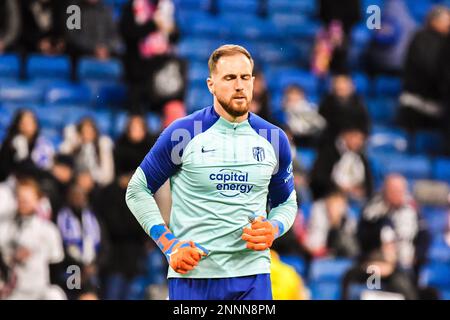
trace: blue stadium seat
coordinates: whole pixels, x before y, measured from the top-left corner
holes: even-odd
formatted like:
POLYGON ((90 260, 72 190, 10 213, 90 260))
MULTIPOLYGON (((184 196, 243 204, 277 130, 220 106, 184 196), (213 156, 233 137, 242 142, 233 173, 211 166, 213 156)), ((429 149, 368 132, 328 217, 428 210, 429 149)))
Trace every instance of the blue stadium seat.
POLYGON ((118 137, 119 136, 124 132, 127 120, 128 120, 128 113, 124 111, 119 111, 121 112, 116 112, 114 116, 113 126, 113 130, 112 134, 114 137, 118 137))
POLYGON ((421 285, 435 287, 441 289, 450 289, 450 264, 446 263, 430 263, 423 267, 420 273, 420 277, 419 280, 421 285))
POLYGON ((430 160, 425 156, 417 155, 413 156, 409 156, 400 154, 392 154, 387 157, 383 158, 381 164, 383 168, 384 175, 391 173, 399 173, 410 179, 426 179, 430 178, 432 169, 430 160))
POLYGON ((316 1, 306 0, 268 0, 268 4, 267 4, 269 12, 282 13, 294 13, 298 15, 307 15, 311 16, 315 14, 316 8, 316 1))
POLYGON ((309 276, 309 280, 315 282, 334 282, 339 281, 343 276, 347 270, 349 270, 353 263, 351 259, 339 259, 326 258, 322 259, 317 259, 312 262, 309 276))
POLYGON ((29 80, 67 80, 70 78, 71 68, 70 58, 67 56, 46 56, 34 54, 35 55, 30 55, 26 63, 26 73, 29 80))
POLYGON ((278 39, 282 36, 274 24, 269 20, 251 16, 247 17, 246 14, 244 18, 240 15, 232 14, 225 14, 227 15, 222 15, 224 24, 231 26, 229 34, 230 37, 234 37, 242 39, 261 40, 265 41, 278 39), (247 22, 244 24, 240 23, 243 21, 247 22))
POLYGON ((107 82, 116 81, 120 81, 123 75, 123 65, 119 60, 115 59, 110 59, 106 61, 101 61, 96 59, 90 58, 84 58, 79 61, 77 69, 78 76, 80 80, 92 80, 109 81, 107 82))
POLYGON ((372 120, 376 123, 386 125, 393 124, 396 116, 397 108, 397 100, 390 98, 372 98, 367 100, 367 104, 368 110, 372 120))
POLYGON ((202 62, 206 63, 211 53, 216 47, 215 42, 205 38, 195 37, 186 38, 181 40, 178 45, 177 50, 178 48, 178 54, 182 57, 187 58, 190 60, 202 61, 202 62))
MULTIPOLYGON (((428 252, 428 259, 432 262, 440 262, 449 264, 450 262, 450 246, 445 242, 443 234, 440 234, 435 236, 431 244, 430 248, 428 252)), ((437 214, 442 214, 446 215, 446 213, 439 213, 437 214)), ((446 219, 448 219, 448 215, 447 214, 446 219)))
POLYGON ((285 89, 288 85, 292 84, 296 84, 300 86, 304 89, 307 96, 312 95, 316 95, 318 92, 319 83, 316 77, 308 71, 299 69, 293 69, 289 70, 282 70, 278 71, 273 75, 267 75, 267 79, 269 82, 269 87, 273 90, 281 90, 285 89))
POLYGON ((198 62, 193 61, 195 62, 190 62, 188 66, 188 75, 187 75, 189 82, 194 82, 200 84, 198 85, 205 84, 206 86, 206 80, 209 76, 209 72, 208 67, 206 63, 198 62))
POLYGON ((444 232, 448 224, 448 209, 444 207, 427 206, 423 206, 421 210, 422 215, 432 235, 442 235, 444 232))
POLYGON ((177 10, 189 9, 190 10, 206 10, 209 8, 210 4, 210 0, 174 0, 173 2, 177 10))
POLYGON ((241 12, 245 12, 251 14, 257 14, 259 9, 259 0, 238 0, 240 1, 232 0, 218 0, 218 8, 221 13, 232 12, 230 13, 241 12))
MULTIPOLYGON (((443 289, 444 290, 440 290, 440 300, 450 300, 450 289, 447 290, 443 289)), ((449 4, 450 6, 450 3, 449 4)))
MULTIPOLYGON (((231 27, 225 24, 223 17, 220 15, 218 16, 209 14, 204 12, 192 11, 182 11, 176 13, 177 24, 182 34, 188 36, 207 37, 212 39, 216 38, 220 38, 228 36, 231 32, 231 27)), ((190 40, 189 38, 185 38, 186 42, 190 40)))
POLYGON ((297 158, 300 164, 305 170, 309 172, 312 168, 317 155, 317 153, 314 149, 304 148, 301 147, 297 149, 297 158))
POLYGON ((295 14, 285 13, 274 13, 269 16, 269 18, 273 23, 276 27, 278 32, 286 39, 305 40, 312 41, 320 28, 320 25, 317 21, 308 19, 307 17, 295 14))
POLYGON ((10 54, 6 54, 8 55, 0 55, 0 79, 2 82, 6 80, 16 80, 19 78, 20 72, 20 60, 18 56, 16 55, 10 54))
POLYGON ((311 295, 313 300, 337 300, 341 299, 341 290, 342 286, 340 281, 314 281, 308 284, 311 291, 311 295))
POLYGON ((433 165, 433 178, 439 180, 445 181, 449 183, 450 183, 450 158, 439 158, 437 159, 436 159, 433 165))
POLYGON ((47 104, 52 105, 86 105, 90 104, 91 100, 91 92, 88 86, 84 85, 66 84, 64 85, 58 85, 52 86, 47 90, 45 100, 47 104))
POLYGON ((0 85, 0 101, 4 102, 20 104, 39 103, 43 101, 44 93, 42 89, 36 86, 34 86, 28 83, 19 83, 15 84, 4 84, 0 85))
POLYGON ((280 260, 285 263, 293 267, 299 275, 300 275, 304 278, 305 277, 306 267, 305 261, 300 257, 296 255, 280 255, 280 260))
POLYGON ((433 5, 433 1, 427 0, 422 0, 418 1, 408 1, 408 7, 411 14, 416 21, 420 24, 424 23, 426 15, 430 10, 433 5))
POLYGON ((194 86, 189 88, 187 93, 186 104, 187 113, 191 113, 207 106, 212 105, 213 99, 211 94, 205 85, 201 86, 194 86))
POLYGON ((374 126, 370 135, 368 139, 367 146, 370 152, 406 152, 408 148, 408 141, 406 132, 400 129, 395 128, 391 128, 379 126, 374 126))
POLYGON ((157 134, 161 132, 162 127, 162 123, 161 118, 158 114, 154 113, 149 113, 147 117, 147 124, 150 132, 154 134, 157 134))
POLYGON ((123 107, 126 101, 127 93, 127 87, 123 84, 116 83, 114 84, 106 84, 95 87, 92 95, 95 100, 94 102, 96 106, 103 107, 112 107, 110 106, 119 107, 123 107))
POLYGON ((414 152, 418 153, 431 154, 440 154, 444 147, 444 140, 441 134, 436 132, 420 131, 415 134, 413 144, 414 152))
POLYGON ((378 96, 385 96, 387 95, 396 97, 400 94, 402 87, 402 81, 400 78, 396 77, 383 76, 379 76, 374 80, 375 94, 378 96))

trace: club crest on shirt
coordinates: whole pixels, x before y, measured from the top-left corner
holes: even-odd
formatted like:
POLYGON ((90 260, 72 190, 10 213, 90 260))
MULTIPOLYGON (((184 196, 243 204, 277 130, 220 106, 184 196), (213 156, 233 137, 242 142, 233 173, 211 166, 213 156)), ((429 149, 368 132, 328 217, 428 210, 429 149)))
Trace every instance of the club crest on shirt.
POLYGON ((259 162, 263 161, 265 158, 265 153, 264 148, 260 147, 253 147, 253 155, 254 159, 258 161, 259 162))

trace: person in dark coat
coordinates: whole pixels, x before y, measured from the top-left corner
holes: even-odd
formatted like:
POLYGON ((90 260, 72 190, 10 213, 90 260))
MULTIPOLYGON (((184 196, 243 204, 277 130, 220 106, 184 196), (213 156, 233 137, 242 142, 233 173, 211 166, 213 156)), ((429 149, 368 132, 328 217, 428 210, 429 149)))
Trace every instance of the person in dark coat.
POLYGON ((139 115, 131 115, 128 120, 126 127, 122 135, 116 141, 114 152, 114 157, 116 176, 133 171, 142 161, 156 140, 156 138, 149 133, 147 125, 143 116, 139 115))
POLYGON ((16 41, 18 37, 21 26, 21 19, 19 6, 17 1, 13 0, 4 0, 0 2, 0 55, 14 46, 16 41))
POLYGON ((69 4, 66 0, 25 0, 21 2, 22 21, 23 27, 21 42, 26 52, 37 52, 48 55, 59 54, 63 54, 66 48, 66 43, 64 33, 66 29, 66 9, 69 4))
MULTIPOLYGON (((426 26, 417 32, 410 43, 404 67, 403 84, 403 91, 399 99, 400 109, 399 107, 398 120, 399 124, 412 132, 422 129, 428 129, 435 130, 443 126, 444 113, 442 85, 442 73, 443 64, 440 58, 446 42, 446 38, 450 32, 450 14, 448 8, 439 6, 432 9, 428 15, 426 26)), ((444 60, 448 59, 448 55, 444 60)))
POLYGON ((360 96, 355 93, 354 85, 351 79, 348 75, 338 75, 333 78, 332 88, 332 92, 326 96, 321 102, 319 106, 319 114, 325 119, 327 124, 321 139, 324 144, 334 140, 342 131, 351 128, 357 128, 367 136, 370 130, 370 119, 364 102, 360 96))

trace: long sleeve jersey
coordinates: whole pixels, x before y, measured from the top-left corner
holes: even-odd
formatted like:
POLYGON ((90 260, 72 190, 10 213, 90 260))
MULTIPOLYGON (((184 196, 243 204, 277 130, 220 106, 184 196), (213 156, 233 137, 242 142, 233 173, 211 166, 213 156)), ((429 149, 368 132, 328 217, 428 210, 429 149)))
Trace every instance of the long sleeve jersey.
POLYGON ((196 268, 184 275, 177 273, 169 267, 168 277, 201 278, 222 278, 244 276, 265 273, 270 273, 270 250, 256 251, 246 249, 246 242, 241 239, 243 228, 249 225, 248 216, 252 214, 260 215, 281 222, 280 235, 284 234, 293 224, 297 211, 296 195, 294 190, 291 153, 287 136, 282 130, 250 112, 248 119, 239 123, 232 123, 217 114, 212 105, 178 120, 165 129, 137 169, 130 182, 127 190, 126 199, 128 206, 145 231, 149 234, 152 227, 164 223, 153 196, 165 181, 169 178, 172 195, 172 206, 169 228, 178 239, 195 241, 209 250, 210 254, 201 260, 196 268), (271 211, 266 212, 268 198, 271 211))

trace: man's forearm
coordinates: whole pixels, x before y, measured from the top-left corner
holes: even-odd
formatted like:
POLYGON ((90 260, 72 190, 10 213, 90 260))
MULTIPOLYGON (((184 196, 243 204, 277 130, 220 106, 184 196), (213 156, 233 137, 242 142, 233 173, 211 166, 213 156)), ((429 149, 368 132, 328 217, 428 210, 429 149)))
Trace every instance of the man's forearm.
POLYGON ((139 167, 134 174, 129 182, 126 194, 126 202, 129 208, 146 233, 150 235, 150 231, 153 226, 158 225, 165 224, 153 195, 149 189, 148 189, 145 175, 141 168, 139 167))
POLYGON ((298 209, 297 204, 295 191, 292 192, 287 200, 271 210, 268 215, 268 220, 275 220, 281 223, 282 228, 280 228, 278 236, 281 236, 289 230, 292 226, 296 217, 298 209))

